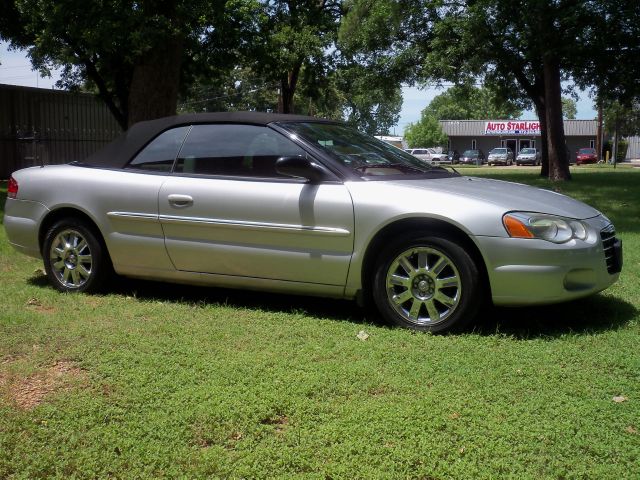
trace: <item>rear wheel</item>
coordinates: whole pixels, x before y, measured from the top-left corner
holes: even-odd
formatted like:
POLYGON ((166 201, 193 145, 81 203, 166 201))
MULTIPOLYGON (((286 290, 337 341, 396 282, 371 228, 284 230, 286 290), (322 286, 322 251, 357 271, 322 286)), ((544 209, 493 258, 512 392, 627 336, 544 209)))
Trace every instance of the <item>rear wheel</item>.
POLYGON ((448 239, 436 236, 422 236, 397 241, 383 251, 376 266, 373 289, 374 300, 379 311, 388 322, 404 327, 420 331, 441 332, 462 328, 473 319, 481 303, 481 287, 478 269, 473 260, 459 244, 448 239))
POLYGON ((81 220, 73 218, 68 218, 56 222, 48 231, 45 237, 43 248, 44 267, 51 284, 60 291, 69 292, 94 292, 100 290, 108 279, 112 271, 111 264, 106 251, 101 241, 90 226, 81 220))

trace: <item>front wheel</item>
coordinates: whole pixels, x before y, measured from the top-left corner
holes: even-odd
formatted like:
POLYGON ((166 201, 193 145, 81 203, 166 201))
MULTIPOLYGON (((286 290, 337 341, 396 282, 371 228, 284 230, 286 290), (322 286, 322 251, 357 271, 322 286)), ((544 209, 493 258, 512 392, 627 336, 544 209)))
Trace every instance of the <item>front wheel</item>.
POLYGON ((475 262, 459 244, 448 239, 436 236, 423 236, 410 239, 403 239, 392 244, 383 251, 377 264, 373 284, 374 300, 379 311, 384 318, 391 323, 418 331, 443 332, 463 327, 474 318, 481 303, 481 293, 480 276, 475 262))
POLYGON ((112 268, 106 249, 91 227, 81 220, 73 218, 69 218, 58 221, 50 228, 46 234, 43 246, 44 267, 50 282, 57 289, 64 292, 94 292, 101 289, 110 275, 112 268))

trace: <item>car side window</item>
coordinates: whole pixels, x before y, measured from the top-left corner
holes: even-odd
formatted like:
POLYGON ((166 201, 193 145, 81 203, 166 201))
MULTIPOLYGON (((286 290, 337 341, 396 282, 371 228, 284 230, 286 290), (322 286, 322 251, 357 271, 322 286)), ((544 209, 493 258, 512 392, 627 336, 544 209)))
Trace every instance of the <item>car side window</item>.
POLYGON ((174 172, 185 173, 242 177, 278 178, 288 178, 277 173, 275 167, 276 160, 283 156, 304 156, 305 152, 289 139, 267 127, 250 125, 218 124, 194 125, 191 130, 178 156, 174 172))
POLYGON ((187 133, 190 127, 184 126, 165 131, 156 137, 133 158, 126 168, 150 171, 170 172, 176 157, 187 133))

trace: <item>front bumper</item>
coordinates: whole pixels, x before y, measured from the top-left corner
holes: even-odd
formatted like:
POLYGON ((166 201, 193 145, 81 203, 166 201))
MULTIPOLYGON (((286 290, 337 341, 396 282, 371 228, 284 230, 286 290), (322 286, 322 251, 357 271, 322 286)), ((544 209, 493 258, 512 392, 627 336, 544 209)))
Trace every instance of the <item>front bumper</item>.
POLYGON ((594 157, 587 157, 583 158, 577 158, 576 161, 577 164, 593 164, 597 163, 597 159, 594 157))
POLYGON ((518 163, 525 164, 534 164, 534 166, 537 162, 536 158, 526 157, 519 157, 521 158, 516 158, 516 162, 518 163))
MULTIPOLYGON (((494 305, 515 306, 558 303, 591 295, 605 289, 614 283, 619 277, 619 272, 609 273, 602 239, 599 236, 594 244, 573 240, 564 244, 555 244, 543 240, 494 237, 475 237, 485 259, 494 305)), ((602 216, 587 220, 599 233, 609 224, 602 216)), ((621 247, 616 252, 621 262, 621 247)))

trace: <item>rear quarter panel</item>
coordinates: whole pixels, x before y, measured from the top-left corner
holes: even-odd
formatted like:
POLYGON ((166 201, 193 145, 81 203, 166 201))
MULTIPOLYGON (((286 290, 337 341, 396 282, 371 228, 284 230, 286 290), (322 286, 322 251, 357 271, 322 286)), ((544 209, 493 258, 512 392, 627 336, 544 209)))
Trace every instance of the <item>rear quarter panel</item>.
POLYGON ((173 269, 165 250, 163 233, 158 218, 158 191, 166 177, 162 175, 137 173, 130 171, 100 169, 66 165, 26 168, 13 174, 19 185, 18 200, 40 203, 46 208, 45 214, 33 220, 38 231, 48 214, 64 208, 70 208, 83 212, 93 221, 104 238, 116 271, 124 274, 129 268, 173 269))

